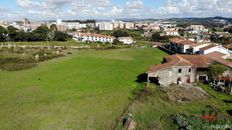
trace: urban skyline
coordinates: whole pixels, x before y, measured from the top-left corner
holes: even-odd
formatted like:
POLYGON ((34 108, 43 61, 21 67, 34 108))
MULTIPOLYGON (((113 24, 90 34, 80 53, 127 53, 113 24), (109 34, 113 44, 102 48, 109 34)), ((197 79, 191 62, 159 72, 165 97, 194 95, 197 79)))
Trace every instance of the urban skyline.
POLYGON ((25 17, 29 18, 33 20, 51 20, 59 18, 66 19, 107 19, 130 18, 168 18, 175 17, 179 18, 186 17, 210 17, 215 16, 232 17, 232 9, 230 8, 232 5, 232 1, 224 0, 167 0, 2 0, 0 3, 0 12, 1 14, 0 19, 13 20, 20 20, 25 17))

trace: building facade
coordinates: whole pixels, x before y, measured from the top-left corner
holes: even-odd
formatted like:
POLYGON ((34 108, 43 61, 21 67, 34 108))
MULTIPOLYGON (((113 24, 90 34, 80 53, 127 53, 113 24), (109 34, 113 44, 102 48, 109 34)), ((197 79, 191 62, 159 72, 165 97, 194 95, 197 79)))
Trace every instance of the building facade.
POLYGON ((74 40, 77 40, 83 42, 94 42, 109 43, 113 43, 113 42, 115 38, 115 37, 104 35, 99 34, 87 33, 76 33, 74 36, 74 40))
POLYGON ((148 72, 148 85, 150 82, 151 78, 154 78, 159 82, 157 83, 163 86, 168 86, 173 83, 174 84, 185 84, 192 83, 200 81, 207 81, 208 79, 208 75, 207 77, 206 71, 208 67, 212 62, 213 61, 209 58, 205 56, 199 55, 182 55, 176 54, 178 55, 172 55, 165 58, 164 57, 164 62, 163 64, 155 65, 150 68, 148 72))

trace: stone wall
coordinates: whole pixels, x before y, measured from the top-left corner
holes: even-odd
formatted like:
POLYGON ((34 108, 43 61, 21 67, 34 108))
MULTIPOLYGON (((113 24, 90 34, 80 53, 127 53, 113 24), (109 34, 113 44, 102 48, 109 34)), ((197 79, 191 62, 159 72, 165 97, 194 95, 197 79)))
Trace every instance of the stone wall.
POLYGON ((175 67, 172 67, 158 71, 155 73, 149 73, 149 77, 158 77, 159 83, 164 86, 167 86, 173 83, 176 84, 178 84, 178 80, 179 78, 181 81, 179 83, 184 84, 189 83, 187 82, 192 83, 196 81, 196 69, 192 68, 189 66, 182 66, 178 67, 174 66, 175 67), (181 73, 179 73, 179 69, 181 69, 181 73), (191 72, 190 70, 191 68, 191 72))

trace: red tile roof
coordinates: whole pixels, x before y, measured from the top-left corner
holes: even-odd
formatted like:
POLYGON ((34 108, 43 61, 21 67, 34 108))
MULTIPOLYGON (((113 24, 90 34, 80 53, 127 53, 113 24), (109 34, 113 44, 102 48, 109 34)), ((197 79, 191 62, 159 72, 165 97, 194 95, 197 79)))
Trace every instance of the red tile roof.
POLYGON ((205 55, 208 57, 215 58, 224 59, 222 57, 227 55, 219 52, 213 52, 205 55))
POLYGON ((184 41, 186 39, 180 38, 171 38, 170 41, 177 43, 177 42, 184 41))
POLYGON ((207 54, 206 56, 213 60, 215 62, 219 63, 228 67, 232 68, 232 62, 226 60, 222 58, 222 56, 226 56, 225 55, 213 53, 214 54, 207 54))
POLYGON ((232 77, 218 77, 214 80, 219 80, 217 81, 221 80, 228 81, 232 81, 232 77))
POLYGON ((183 55, 177 54, 175 55, 171 55, 167 57, 166 58, 167 62, 163 64, 155 65, 154 64, 151 68, 150 66, 149 72, 156 72, 160 70, 168 68, 174 66, 189 66, 197 68, 207 68, 212 62, 212 60, 209 60, 211 59, 203 55, 183 55))
POLYGON ((197 43, 192 41, 181 38, 174 38, 170 39, 171 41, 177 44, 187 45, 192 44, 197 44, 197 43))

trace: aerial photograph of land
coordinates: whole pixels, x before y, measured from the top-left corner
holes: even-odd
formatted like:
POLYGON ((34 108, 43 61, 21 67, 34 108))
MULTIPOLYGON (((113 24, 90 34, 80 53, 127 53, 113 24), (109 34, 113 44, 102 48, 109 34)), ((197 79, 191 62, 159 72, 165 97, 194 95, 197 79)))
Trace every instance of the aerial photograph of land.
POLYGON ((0 0, 0 130, 232 130, 232 0, 0 0))

